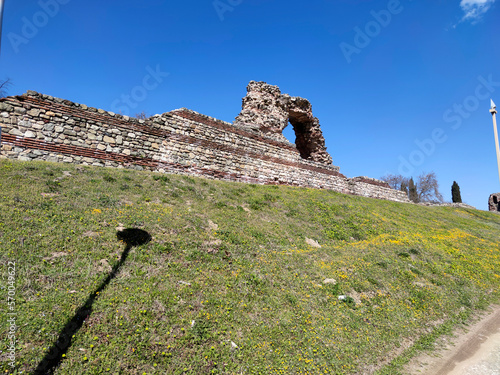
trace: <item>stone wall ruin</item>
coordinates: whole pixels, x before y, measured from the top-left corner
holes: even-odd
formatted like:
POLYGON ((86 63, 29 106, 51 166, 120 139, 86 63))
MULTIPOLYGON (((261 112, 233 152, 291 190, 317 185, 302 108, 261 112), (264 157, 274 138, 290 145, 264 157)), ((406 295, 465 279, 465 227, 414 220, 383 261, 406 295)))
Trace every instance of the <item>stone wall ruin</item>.
POLYGON ((251 81, 247 87, 247 95, 243 98, 242 111, 236 118, 234 124, 246 130, 266 135, 282 142, 288 142, 282 134, 283 130, 287 127, 289 122, 293 127, 296 137, 295 145, 302 158, 324 164, 332 164, 332 157, 326 152, 325 140, 321 131, 319 121, 312 113, 312 106, 308 100, 300 97, 291 97, 287 94, 282 94, 279 88, 263 82, 251 81))
POLYGON ((23 95, 0 99, 0 126, 2 130, 0 157, 27 161, 38 160, 123 168, 144 169, 164 173, 184 174, 216 179, 261 184, 279 184, 303 187, 329 189, 343 193, 404 202, 408 202, 407 194, 390 188, 385 182, 365 177, 347 178, 339 172, 339 167, 332 165, 332 158, 326 151, 325 143, 317 119, 312 116, 311 105, 307 100, 282 95, 277 87, 260 82, 251 82, 248 89, 248 95, 244 98, 242 111, 233 124, 219 120, 184 108, 154 116, 144 121, 31 91, 23 95), (281 133, 289 120, 297 134, 297 146, 287 141, 281 133))
POLYGON ((490 195, 488 203, 490 212, 495 212, 500 213, 500 193, 496 193, 490 195))

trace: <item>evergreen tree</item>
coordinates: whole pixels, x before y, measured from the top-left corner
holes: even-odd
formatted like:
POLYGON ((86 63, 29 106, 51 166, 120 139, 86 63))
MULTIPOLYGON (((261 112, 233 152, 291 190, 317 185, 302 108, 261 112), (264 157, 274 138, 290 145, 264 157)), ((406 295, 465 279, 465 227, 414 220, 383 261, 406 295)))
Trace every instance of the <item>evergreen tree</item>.
POLYGON ((406 181, 402 181, 401 184, 400 190, 404 192, 408 195, 408 183, 407 185, 406 181))
POLYGON ((419 202, 419 195, 417 191, 417 188, 413 180, 413 178, 410 178, 410 179, 408 187, 409 194, 409 198, 412 202, 417 203, 419 202))
POLYGON ((452 194, 452 199, 453 203, 462 203, 460 188, 456 181, 454 181, 452 185, 452 190, 451 188, 452 194))

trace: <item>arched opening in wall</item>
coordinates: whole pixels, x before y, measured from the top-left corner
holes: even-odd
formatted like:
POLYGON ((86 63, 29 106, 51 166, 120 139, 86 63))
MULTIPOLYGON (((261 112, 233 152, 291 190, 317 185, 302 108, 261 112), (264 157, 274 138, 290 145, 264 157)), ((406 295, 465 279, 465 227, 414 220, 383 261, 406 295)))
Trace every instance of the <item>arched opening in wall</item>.
POLYGON ((304 112, 298 112, 290 111, 289 116, 289 121, 293 128, 295 136, 295 143, 296 147, 300 154, 303 159, 309 159, 311 155, 314 145, 314 140, 311 139, 311 129, 313 125, 314 120, 309 118, 304 112))
POLYGON ((295 144, 296 137, 295 132, 292 125, 289 122, 287 126, 286 126, 282 132, 282 135, 291 143, 295 144))

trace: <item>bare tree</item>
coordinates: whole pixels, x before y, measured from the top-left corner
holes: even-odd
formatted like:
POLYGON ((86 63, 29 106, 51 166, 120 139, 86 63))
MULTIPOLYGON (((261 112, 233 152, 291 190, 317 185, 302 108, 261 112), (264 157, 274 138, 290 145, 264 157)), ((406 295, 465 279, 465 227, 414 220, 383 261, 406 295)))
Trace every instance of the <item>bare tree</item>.
POLYGON ((412 178, 407 178, 401 175, 395 175, 389 174, 380 178, 382 180, 388 183, 392 189, 406 191, 411 201, 418 202, 430 202, 441 203, 444 201, 443 197, 439 191, 439 186, 435 172, 425 173, 424 171, 418 178, 416 183, 414 183, 412 178))
POLYGON ((140 112, 142 113, 137 113, 135 116, 135 118, 145 120, 149 118, 150 116, 144 111, 140 112))
POLYGON ((402 185, 404 186, 408 186, 409 182, 409 178, 407 178, 401 175, 396 175, 388 174, 386 175, 381 177, 380 179, 386 182, 390 185, 390 187, 396 190, 401 190, 402 185))
POLYGON ((439 186, 436 175, 433 171, 429 173, 422 173, 418 178, 418 184, 417 182, 418 189, 419 201, 424 202, 428 202, 441 203, 444 201, 443 197, 439 191, 439 186))
POLYGON ((5 97, 7 94, 7 90, 11 85, 12 84, 9 77, 6 80, 0 81, 0 98, 5 97))

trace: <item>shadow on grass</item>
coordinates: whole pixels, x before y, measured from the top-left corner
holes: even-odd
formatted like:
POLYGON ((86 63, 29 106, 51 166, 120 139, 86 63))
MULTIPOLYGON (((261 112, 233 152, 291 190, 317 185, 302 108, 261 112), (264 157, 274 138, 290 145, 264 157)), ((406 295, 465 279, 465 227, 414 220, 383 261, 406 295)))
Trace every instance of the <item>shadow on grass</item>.
POLYGON ((147 232, 143 230, 134 228, 128 228, 116 233, 118 239, 125 242, 126 246, 119 262, 115 264, 107 278, 102 282, 98 288, 91 293, 85 302, 76 312, 72 319, 68 321, 62 330, 58 338, 38 365, 34 373, 38 375, 53 374, 55 370, 62 360, 64 355, 72 345, 72 338, 79 330, 82 326, 84 321, 91 315, 94 303, 101 293, 118 273, 121 267, 125 262, 132 247, 148 243, 151 239, 151 235, 147 232))

